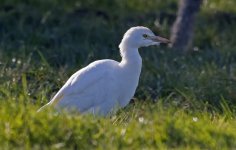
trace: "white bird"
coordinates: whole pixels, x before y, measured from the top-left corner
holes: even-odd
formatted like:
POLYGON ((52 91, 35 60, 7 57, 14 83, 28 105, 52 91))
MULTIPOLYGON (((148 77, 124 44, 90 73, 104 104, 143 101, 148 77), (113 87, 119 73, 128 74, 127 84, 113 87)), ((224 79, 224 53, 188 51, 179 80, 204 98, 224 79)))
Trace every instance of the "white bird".
POLYGON ((38 111, 51 106, 59 110, 63 109, 70 110, 76 110, 82 113, 91 113, 96 115, 100 115, 104 116, 116 111, 119 108, 125 107, 130 101, 133 96, 138 85, 142 64, 142 60, 138 51, 138 48, 153 45, 158 45, 161 43, 169 43, 170 41, 166 39, 159 36, 155 36, 153 32, 149 29, 145 27, 139 26, 130 28, 125 34, 119 46, 120 52, 122 59, 120 63, 116 61, 108 59, 100 60, 93 62, 87 66, 81 69, 72 75, 64 85, 52 99, 49 103, 39 109, 38 111))

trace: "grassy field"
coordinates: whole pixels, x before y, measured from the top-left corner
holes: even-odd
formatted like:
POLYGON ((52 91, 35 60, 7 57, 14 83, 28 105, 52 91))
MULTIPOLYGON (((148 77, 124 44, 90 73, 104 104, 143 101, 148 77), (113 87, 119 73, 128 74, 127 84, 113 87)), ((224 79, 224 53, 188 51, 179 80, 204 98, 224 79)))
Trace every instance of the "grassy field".
POLYGON ((134 99, 128 106, 112 116, 103 118, 86 115, 70 114, 58 114, 52 110, 36 114, 36 110, 49 101, 51 97, 55 94, 73 72, 95 60, 108 58, 120 60, 118 45, 125 31, 132 26, 142 25, 150 28, 157 34, 169 38, 170 28, 173 23, 177 9, 177 2, 173 0, 151 0, 147 2, 142 0, 96 0, 65 1, 59 0, 0 0, 0 7, 0 149, 7 149, 137 149, 236 149, 236 30, 236 2, 232 0, 217 0, 205 1, 196 23, 194 44, 194 51, 186 55, 177 54, 175 50, 163 46, 159 47, 140 48, 140 53, 143 59, 143 68, 139 85, 134 99))

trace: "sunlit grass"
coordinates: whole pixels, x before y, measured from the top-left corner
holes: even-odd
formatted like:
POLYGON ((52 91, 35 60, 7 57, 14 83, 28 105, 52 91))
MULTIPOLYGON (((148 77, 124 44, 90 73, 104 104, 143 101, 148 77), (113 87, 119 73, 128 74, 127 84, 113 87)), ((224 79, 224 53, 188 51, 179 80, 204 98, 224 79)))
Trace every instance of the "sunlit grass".
POLYGON ((229 118, 223 114, 216 113, 210 113, 204 110, 200 112, 192 112, 172 106, 167 106, 160 101, 157 103, 151 103, 139 100, 116 115, 110 117, 102 118, 86 115, 76 115, 63 113, 59 114, 53 111, 49 111, 36 113, 37 105, 28 104, 26 105, 21 102, 17 103, 10 103, 9 99, 7 102, 1 102, 0 117, 1 121, 0 126, 1 131, 0 142, 2 148, 33 148, 40 149, 45 148, 86 149, 90 148, 113 149, 125 148, 129 149, 152 148, 184 148, 191 149, 195 148, 200 149, 235 148, 236 132, 236 122, 235 118, 229 118))

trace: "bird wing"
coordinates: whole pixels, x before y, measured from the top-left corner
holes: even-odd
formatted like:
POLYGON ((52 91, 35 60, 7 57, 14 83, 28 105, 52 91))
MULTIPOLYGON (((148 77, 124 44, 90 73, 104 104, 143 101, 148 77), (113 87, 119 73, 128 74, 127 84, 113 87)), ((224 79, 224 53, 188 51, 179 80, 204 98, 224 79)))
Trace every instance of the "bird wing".
MULTIPOLYGON (((101 84, 101 87, 97 84, 104 83, 103 79, 109 77, 109 74, 111 71, 109 67, 105 67, 101 65, 94 65, 94 63, 93 63, 88 66, 78 71, 70 77, 63 87, 62 87, 49 103, 53 105, 55 105, 61 101, 63 98, 63 101, 72 97, 76 95, 82 94, 82 93, 86 95, 86 93, 90 94, 92 94, 87 91, 93 87, 99 88, 103 88, 101 84)), ((80 99, 76 99, 77 101, 80 99)))

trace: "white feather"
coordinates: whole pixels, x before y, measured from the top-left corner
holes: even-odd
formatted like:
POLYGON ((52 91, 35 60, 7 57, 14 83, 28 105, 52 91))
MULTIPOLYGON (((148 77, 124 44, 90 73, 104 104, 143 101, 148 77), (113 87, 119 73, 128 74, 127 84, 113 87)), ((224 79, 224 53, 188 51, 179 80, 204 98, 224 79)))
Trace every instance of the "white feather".
POLYGON ((126 32, 120 45, 119 45, 122 58, 121 62, 116 61, 107 59, 105 60, 99 60, 92 63, 73 74, 59 91, 53 98, 50 102, 40 109, 38 110, 40 111, 49 106, 53 106, 59 109, 77 110, 82 113, 92 113, 100 115, 106 115, 113 111, 117 110, 116 108, 124 107, 128 104, 130 100, 133 96, 138 85, 142 64, 142 60, 139 54, 138 49, 139 47, 153 45, 158 44, 158 43, 143 38, 143 34, 154 35, 148 28, 142 27, 134 27, 126 32))

